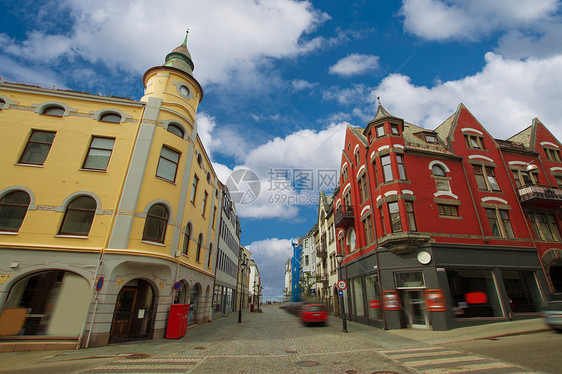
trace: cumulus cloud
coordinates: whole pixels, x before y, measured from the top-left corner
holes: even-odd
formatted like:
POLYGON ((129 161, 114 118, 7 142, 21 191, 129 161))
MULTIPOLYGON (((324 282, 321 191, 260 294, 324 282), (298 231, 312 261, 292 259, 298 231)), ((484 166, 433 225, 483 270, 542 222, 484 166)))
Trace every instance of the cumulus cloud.
POLYGON ((272 238, 253 242, 245 247, 252 253, 251 258, 259 265, 261 282, 264 289, 263 294, 267 296, 281 296, 284 288, 284 275, 285 263, 292 255, 293 250, 291 244, 293 240, 287 239, 272 238))
POLYGON ((318 85, 316 84, 318 83, 312 83, 305 80, 293 80, 291 83, 292 89, 295 91, 299 91, 309 89, 311 89, 318 85))
POLYGON ((375 102, 377 95, 381 97, 384 107, 393 114, 415 124, 430 128, 435 128, 454 112, 459 103, 463 102, 492 135, 498 138, 507 138, 530 125, 534 117, 541 119, 558 138, 562 138, 562 123, 559 118, 559 99, 562 94, 562 77, 559 73, 562 69, 562 56, 556 56, 542 60, 534 59, 521 60, 507 59, 490 51, 485 57, 486 65, 479 73, 458 80, 443 82, 433 87, 417 86, 407 76, 394 74, 384 79, 378 87, 371 92, 369 100, 375 102))
POLYGON ((337 63, 329 68, 329 74, 335 74, 347 77, 354 75, 364 74, 368 72, 376 71, 379 67, 379 56, 354 53, 349 55, 344 58, 340 59, 337 63))
POLYGON ((512 28, 529 26, 553 14, 558 8, 558 0, 465 0, 461 1, 451 0, 404 0, 400 12, 404 19, 404 26, 406 30, 420 37, 431 40, 466 39, 471 40, 479 38, 497 30, 507 30, 512 28))
POLYGON ((307 40, 306 36, 327 19, 327 15, 316 10, 309 1, 281 0, 218 0, 210 2, 174 2, 170 6, 150 1, 120 2, 101 0, 94 3, 71 0, 66 0, 59 6, 69 10, 64 21, 71 25, 64 33, 47 32, 37 29, 29 32, 26 39, 21 42, 10 38, 7 34, 0 34, 0 45, 4 53, 39 64, 46 60, 51 61, 80 58, 91 63, 101 62, 111 69, 119 69, 136 74, 141 73, 151 66, 162 64, 161 57, 181 43, 186 28, 190 28, 189 49, 195 58, 196 76, 203 83, 228 81, 233 71, 252 70, 268 58, 281 58, 309 52, 331 42, 320 38, 307 40))

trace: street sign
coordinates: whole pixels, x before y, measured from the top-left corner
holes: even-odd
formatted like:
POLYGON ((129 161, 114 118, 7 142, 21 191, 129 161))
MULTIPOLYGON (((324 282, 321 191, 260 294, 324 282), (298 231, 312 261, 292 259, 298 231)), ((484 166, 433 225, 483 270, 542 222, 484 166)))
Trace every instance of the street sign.
POLYGON ((343 291, 344 290, 347 288, 347 284, 345 280, 339 280, 337 284, 338 288, 343 291))
POLYGON ((338 292, 340 297, 343 297, 344 293, 343 294, 343 290, 339 290, 338 292))
POLYGON ((100 277, 99 277, 97 282, 96 283, 96 291, 98 291, 98 292, 102 289, 104 281, 104 277, 102 276, 100 277))

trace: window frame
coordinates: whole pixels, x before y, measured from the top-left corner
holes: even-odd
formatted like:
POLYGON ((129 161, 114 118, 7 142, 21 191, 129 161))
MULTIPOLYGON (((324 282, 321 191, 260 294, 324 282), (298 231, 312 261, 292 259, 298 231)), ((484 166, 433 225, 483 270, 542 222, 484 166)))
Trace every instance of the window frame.
POLYGON ((64 117, 66 110, 65 108, 59 105, 48 105, 41 111, 41 115, 43 115, 55 117, 64 117), (61 114, 60 110, 61 111, 63 112, 61 114))
POLYGON ((384 183, 391 182, 395 180, 394 177, 394 173, 392 169, 392 161, 391 156, 392 155, 388 154, 380 157, 381 166, 383 175, 383 179, 384 183), (384 163, 385 160, 388 160, 388 163, 384 163))
POLYGON ((145 241, 157 243, 164 243, 169 219, 170 215, 169 209, 164 204, 156 203, 151 206, 146 213, 145 224, 144 226, 142 240, 145 241), (147 231, 149 224, 153 224, 153 221, 157 222, 161 229, 161 233, 158 238, 152 237, 147 237, 147 231), (163 207, 166 213, 166 217, 162 217, 151 214, 151 210, 155 209, 157 207, 163 207))
POLYGON ((202 209, 201 214, 204 218, 206 214, 206 212, 207 203, 209 195, 207 191, 205 190, 204 192, 202 204, 202 209))
POLYGON ((109 123, 113 123, 118 124, 122 122, 123 118, 121 114, 111 111, 107 111, 100 115, 98 121, 100 122, 109 123))
POLYGON ((385 136, 386 134, 385 130, 384 125, 378 125, 380 126, 375 126, 375 134, 377 138, 380 138, 385 136))
POLYGON ((458 210, 458 205, 441 203, 437 203, 438 209, 439 217, 442 218, 460 217, 459 208, 458 210))
POLYGON ((50 131, 38 130, 32 129, 25 146, 23 152, 22 152, 18 161, 18 164, 29 165, 44 165, 49 154, 55 139, 56 135, 56 131, 50 131), (32 162, 23 160, 29 149, 31 144, 49 145, 44 155, 42 162, 32 162), (46 134, 52 134, 51 142, 37 141, 32 140, 34 134, 41 134, 39 133, 46 134))
POLYGON ((400 211, 400 205, 398 201, 393 201, 395 202, 390 202, 386 205, 388 205, 389 219, 391 227, 391 232, 394 233, 402 232, 404 231, 403 224, 400 211), (391 206, 392 207, 396 206, 396 211, 391 210, 391 206), (398 228, 398 223, 400 227, 398 228))
POLYGON ((369 245, 373 243, 374 241, 372 230, 372 224, 371 213, 370 213, 362 220, 364 231, 366 244, 369 245))
POLYGON ((168 132, 177 136, 183 139, 185 136, 185 132, 183 128, 177 124, 175 123, 169 123, 166 128, 167 132, 168 132))
POLYGON ((473 169, 478 188, 480 191, 497 192, 502 192, 501 188, 495 176, 495 169, 493 166, 489 166, 480 164, 473 164, 473 169), (493 188, 493 186, 497 186, 497 189, 493 188))
POLYGON ((545 151, 546 156, 549 161, 557 162, 561 162, 560 150, 555 148, 549 147, 543 147, 544 153, 545 151))
POLYGON ((191 238, 192 232, 192 227, 191 223, 187 223, 185 227, 184 234, 184 240, 182 248, 182 254, 188 257, 189 257, 189 246, 191 238))
POLYGON ((81 169, 87 170, 102 171, 106 171, 114 148, 115 142, 115 138, 98 136, 92 136, 89 147, 83 162, 81 169), (88 160, 90 158, 92 151, 109 151, 109 155, 107 156, 107 160, 104 168, 95 168, 87 166, 88 160), (93 146, 95 139, 100 139, 113 140, 112 148, 102 148, 93 146))
POLYGON ((492 237, 496 238, 511 239, 515 239, 515 233, 513 230, 513 226, 511 222, 508 209, 503 209, 499 207, 489 208, 485 208, 485 211, 491 231, 492 237), (497 227, 498 235, 494 235, 494 229, 493 224, 497 227))
POLYGON ((92 227, 96 212, 97 208, 97 204, 96 200, 92 197, 87 195, 82 195, 74 198, 69 202, 65 208, 65 212, 59 228, 58 235, 62 235, 81 236, 87 237, 92 227), (80 221, 87 219, 84 221, 90 220, 89 225, 87 231, 71 231, 65 230, 65 227, 70 224, 69 221, 70 217, 74 220, 71 222, 78 222, 73 215, 81 214, 78 212, 82 212, 80 217, 80 221), (87 199, 92 202, 93 202, 95 207, 92 209, 78 208, 72 207, 73 204, 78 202, 81 199, 87 199))
POLYGON ((195 201, 197 193, 197 189, 199 182, 199 178, 196 173, 195 175, 194 173, 194 180, 193 178, 191 193, 190 200, 194 205, 195 203, 195 201))
POLYGON ((176 178, 179 164, 181 156, 181 152, 179 152, 163 144, 160 154, 156 170, 155 176, 159 179, 172 183, 175 183, 176 178), (160 167, 161 163, 164 165, 163 161, 174 165, 174 174, 173 179, 170 179, 166 176, 162 175, 163 171, 160 167), (162 154, 165 150, 177 156, 177 160, 173 160, 162 154))
POLYGON ((462 135, 464 135, 465 141, 467 148, 477 150, 486 150, 483 139, 483 136, 478 135, 474 134, 468 134, 466 133, 462 135))
POLYGON ((21 227, 28 211, 31 200, 31 198, 27 192, 22 190, 14 190, 7 193, 0 198, 0 223, 5 219, 7 223, 15 219, 19 221, 17 225, 17 229, 8 228, 8 226, 4 227, 0 227, 0 232, 12 232, 17 233, 21 227), (15 197, 17 194, 25 194, 27 197, 27 204, 15 202, 13 203, 5 203, 11 197, 15 197), (6 213, 6 217, 2 217, 2 213, 6 213), (17 217, 19 213, 19 217, 17 217))
POLYGON ((413 206, 413 202, 411 201, 405 201, 406 219, 408 223, 409 227, 409 231, 418 232, 417 225, 415 218, 415 212, 413 206))
POLYGON ((196 259, 195 257, 196 262, 200 263, 201 250, 202 246, 203 239, 203 235, 201 232, 198 237, 196 255, 196 259))

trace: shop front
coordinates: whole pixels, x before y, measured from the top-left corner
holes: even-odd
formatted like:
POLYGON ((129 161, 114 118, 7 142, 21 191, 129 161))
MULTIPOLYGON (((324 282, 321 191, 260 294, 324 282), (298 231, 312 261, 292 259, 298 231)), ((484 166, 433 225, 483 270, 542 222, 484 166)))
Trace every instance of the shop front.
POLYGON ((377 254, 372 253, 344 264, 342 273, 349 286, 349 292, 345 293, 349 320, 378 327, 391 329, 412 328, 443 330, 498 321, 536 317, 548 292, 548 288, 536 251, 532 248, 520 248, 448 245, 436 243, 430 243, 419 247, 415 251, 399 254, 385 248, 378 248, 377 254))

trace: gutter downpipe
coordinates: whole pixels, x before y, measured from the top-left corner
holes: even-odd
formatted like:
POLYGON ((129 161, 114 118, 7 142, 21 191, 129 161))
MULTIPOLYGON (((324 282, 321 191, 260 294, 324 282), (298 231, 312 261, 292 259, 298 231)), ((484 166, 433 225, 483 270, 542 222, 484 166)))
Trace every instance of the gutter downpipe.
POLYGON ((375 255, 377 267, 377 281, 379 288, 380 296, 379 294, 380 300, 381 310, 383 325, 383 330, 388 330, 387 326, 386 315, 382 293, 383 289, 382 284, 380 273, 380 268, 378 252, 378 240, 376 235, 374 215, 375 210, 373 205, 372 192, 370 181, 369 167, 370 165, 369 155, 370 143, 365 148, 366 152, 365 157, 365 167, 367 175, 367 184, 369 192, 369 202, 371 206, 371 216, 373 236, 375 247, 375 255))

